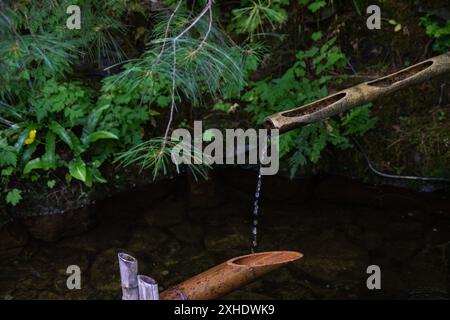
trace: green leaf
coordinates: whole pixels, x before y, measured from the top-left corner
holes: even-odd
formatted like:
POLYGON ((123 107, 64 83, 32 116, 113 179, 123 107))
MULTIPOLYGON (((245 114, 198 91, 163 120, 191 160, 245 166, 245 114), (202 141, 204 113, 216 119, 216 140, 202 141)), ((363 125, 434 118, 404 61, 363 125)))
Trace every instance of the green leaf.
POLYGON ((309 5, 308 4, 308 9, 312 12, 314 13, 321 9, 322 7, 326 6, 326 1, 317 1, 317 0, 315 1, 309 5))
POLYGON ((51 132, 48 132, 46 138, 46 144, 45 149, 46 147, 46 152, 43 157, 43 160, 47 163, 49 167, 48 169, 55 169, 56 167, 56 150, 55 152, 56 146, 56 139, 55 135, 51 132))
POLYGON ((114 134, 110 132, 106 131, 98 131, 89 135, 87 140, 88 140, 89 143, 95 142, 95 141, 103 139, 113 139, 118 140, 118 137, 114 134))
POLYGON ((22 191, 17 189, 12 189, 14 190, 9 191, 6 198, 6 203, 13 205, 11 206, 16 206, 22 199, 21 192, 22 194, 22 191))
POLYGON ((36 151, 37 147, 37 141, 35 141, 30 145, 28 145, 24 150, 21 159, 22 163, 24 163, 28 162, 31 158, 34 152, 36 151))
POLYGON ((95 129, 101 116, 104 111, 111 107, 111 105, 110 104, 106 104, 93 110, 89 115, 86 127, 85 129, 87 134, 88 134, 92 133, 95 129))
POLYGON ((11 176, 14 171, 14 168, 12 167, 8 167, 6 168, 1 171, 1 175, 4 176, 11 176))
POLYGON ((103 177, 98 169, 94 167, 95 168, 91 168, 91 172, 93 177, 96 182, 103 183, 107 183, 107 180, 103 177))
POLYGON ((86 182, 86 166, 85 162, 80 159, 76 160, 72 160, 69 164, 69 172, 71 176, 75 178, 84 182, 86 182))
POLYGON ((53 120, 49 126, 50 130, 60 137, 60 139, 67 144, 72 151, 74 150, 74 146, 70 135, 69 134, 58 122, 54 121, 53 120))
POLYGON ((93 177, 91 168, 86 168, 86 174, 85 185, 90 188, 92 187, 93 181, 93 177))
POLYGON ((47 186, 51 189, 53 189, 56 184, 56 181, 54 180, 51 180, 47 181, 47 186))
POLYGON ((322 38, 322 32, 318 31, 319 32, 314 32, 311 37, 313 41, 316 41, 322 38))
POLYGON ((85 146, 83 146, 77 136, 71 131, 70 130, 69 134, 73 147, 73 151, 77 156, 84 152, 86 150, 85 146))
POLYGON ((10 165, 15 167, 17 162, 17 158, 16 154, 11 150, 14 150, 14 148, 11 149, 7 148, 9 149, 4 148, 6 149, 0 150, 0 167, 6 166, 10 165))
POLYGON ((14 147, 15 147, 16 151, 19 152, 20 152, 25 142, 25 141, 29 136, 30 129, 26 129, 28 130, 23 131, 20 135, 14 147))
POLYGON ((32 170, 39 169, 48 170, 52 168, 53 168, 53 164, 40 157, 28 161, 24 168, 23 173, 26 174, 30 173, 32 170))

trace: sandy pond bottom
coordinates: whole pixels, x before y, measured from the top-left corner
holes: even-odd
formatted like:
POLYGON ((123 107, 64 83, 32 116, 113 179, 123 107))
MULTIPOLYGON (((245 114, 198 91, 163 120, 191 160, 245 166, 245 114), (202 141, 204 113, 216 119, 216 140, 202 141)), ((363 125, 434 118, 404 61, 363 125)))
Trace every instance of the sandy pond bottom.
MULTIPOLYGON (((258 251, 285 250, 301 251, 305 255, 303 259, 277 270, 254 283, 229 294, 225 299, 365 299, 377 298, 398 299, 448 299, 450 286, 450 201, 439 194, 418 194, 398 189, 369 187, 347 179, 328 177, 307 181, 290 181, 278 177, 266 179, 263 183, 259 230, 260 237, 258 251), (365 284, 368 276, 366 272, 368 265, 378 265, 381 269, 381 290, 369 290, 365 284)), ((233 257, 250 253, 253 196, 256 173, 234 170, 219 173, 210 182, 195 184, 182 177, 174 182, 177 187, 156 200, 144 188, 108 199, 92 207, 96 222, 89 232, 51 242, 30 240, 26 246, 0 252, 0 299, 121 299, 117 253, 123 251, 130 253, 139 260, 140 273, 156 278, 164 289, 233 257), (68 290, 66 284, 68 265, 79 265, 82 271, 82 290, 68 290)))

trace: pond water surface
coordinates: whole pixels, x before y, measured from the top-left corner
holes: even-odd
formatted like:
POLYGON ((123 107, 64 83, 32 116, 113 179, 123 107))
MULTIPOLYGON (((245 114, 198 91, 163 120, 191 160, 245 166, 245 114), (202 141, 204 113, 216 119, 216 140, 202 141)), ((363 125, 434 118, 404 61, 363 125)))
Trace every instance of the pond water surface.
MULTIPOLYGON (((337 177, 322 177, 306 181, 264 176, 258 223, 258 251, 293 250, 305 253, 303 259, 275 271, 259 280, 228 295, 224 299, 336 299, 379 298, 398 299, 449 298, 450 226, 450 201, 441 194, 420 194, 400 189, 370 187, 351 180, 337 177), (381 290, 369 290, 366 285, 367 267, 375 264, 381 268, 381 290)), ((211 181, 197 183, 183 177, 173 180, 169 189, 165 183, 159 187, 159 197, 154 196, 155 186, 136 190, 102 201, 89 209, 96 220, 93 228, 85 233, 51 242, 29 240, 26 246, 0 253, 0 297, 4 299, 121 299, 117 252, 129 252, 138 259, 140 273, 156 278, 163 289, 178 283, 230 258, 249 253, 252 241, 254 189, 257 173, 237 170, 215 172, 211 181), (68 265, 79 265, 82 271, 82 290, 68 290, 66 284, 68 265)))

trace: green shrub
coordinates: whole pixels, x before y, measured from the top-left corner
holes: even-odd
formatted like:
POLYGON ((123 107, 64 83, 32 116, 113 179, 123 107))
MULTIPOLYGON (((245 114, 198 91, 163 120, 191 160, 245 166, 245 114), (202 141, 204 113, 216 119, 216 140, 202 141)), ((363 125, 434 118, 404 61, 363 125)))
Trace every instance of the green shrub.
MULTIPOLYGON (((337 73, 346 63, 346 58, 335 44, 336 39, 333 38, 320 45, 311 47, 309 50, 297 52, 297 61, 280 78, 258 81, 252 84, 249 91, 244 94, 243 98, 247 103, 246 111, 252 113, 255 124, 262 124, 266 116, 309 103, 328 94, 328 87, 332 81, 339 82, 343 77, 331 75, 337 73)), ((361 135, 375 126, 375 119, 370 116, 370 104, 351 111, 337 119, 331 119, 307 125, 302 128, 285 133, 280 138, 280 156, 290 156, 291 175, 295 174, 299 166, 305 165, 307 161, 318 162, 321 153, 327 145, 331 144, 339 148, 349 148, 348 135, 361 135)))
POLYGON ((420 18, 420 25, 424 27, 427 35, 435 39, 432 46, 433 50, 440 53, 444 53, 448 51, 450 47, 450 21, 446 21, 446 24, 440 25, 435 21, 428 15, 425 16, 420 18))

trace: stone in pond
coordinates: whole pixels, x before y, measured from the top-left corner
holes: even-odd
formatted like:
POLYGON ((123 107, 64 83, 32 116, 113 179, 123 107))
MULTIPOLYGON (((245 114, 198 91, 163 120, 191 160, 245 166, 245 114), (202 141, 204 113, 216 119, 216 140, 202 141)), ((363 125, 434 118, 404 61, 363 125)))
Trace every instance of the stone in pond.
POLYGON ((130 240, 127 246, 127 249, 134 252, 142 252, 149 251, 153 250, 157 248, 168 240, 168 235, 161 231, 155 228, 145 228, 147 229, 142 229, 135 231, 130 240))
POLYGON ((322 233, 319 237, 313 237, 303 240, 303 249, 304 257, 298 263, 294 263, 288 266, 293 270, 299 270, 312 279, 318 280, 332 284, 336 284, 344 279, 354 285, 358 285, 365 282, 366 276, 366 269, 369 264, 369 258, 367 252, 361 248, 349 242, 344 235, 336 231, 327 231, 322 233))
POLYGON ((28 239, 28 234, 26 230, 23 226, 16 222, 9 222, 0 227, 0 251, 8 250, 9 249, 23 246, 27 243, 28 239))
POLYGON ((197 243, 202 241, 204 234, 203 228, 198 224, 184 223, 183 224, 174 226, 170 228, 170 230, 173 234, 179 241, 191 244, 197 243))
POLYGON ((155 207, 150 209, 145 213, 143 218, 147 225, 154 227, 166 227, 171 226, 182 223, 185 218, 185 212, 186 204, 182 201, 176 201, 172 199, 165 200, 155 207))
POLYGON ((72 236, 84 233, 90 229, 93 224, 92 215, 88 207, 77 209, 61 214, 57 214, 37 216, 30 217, 24 220, 24 224, 33 238, 46 241, 56 241, 66 236, 72 236))
POLYGON ((228 253, 230 249, 242 249, 250 247, 250 240, 244 237, 242 233, 232 227, 225 225, 225 226, 214 228, 210 228, 204 240, 205 246, 208 251, 217 252, 228 253))

